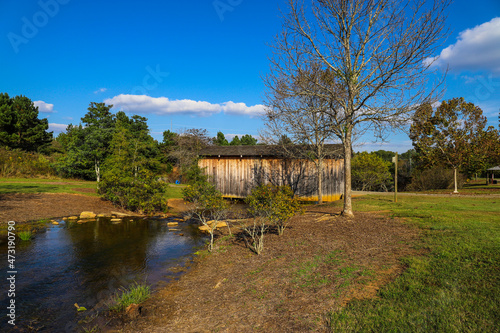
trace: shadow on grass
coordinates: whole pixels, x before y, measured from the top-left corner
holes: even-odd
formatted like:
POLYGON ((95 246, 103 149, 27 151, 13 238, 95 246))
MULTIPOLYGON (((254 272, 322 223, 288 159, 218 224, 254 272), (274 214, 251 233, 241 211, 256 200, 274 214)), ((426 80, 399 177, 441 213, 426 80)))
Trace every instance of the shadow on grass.
POLYGON ((61 187, 53 185, 35 185, 15 184, 2 184, 0 187, 0 194, 3 193, 35 193, 50 192, 54 193, 56 192, 60 192, 61 187))

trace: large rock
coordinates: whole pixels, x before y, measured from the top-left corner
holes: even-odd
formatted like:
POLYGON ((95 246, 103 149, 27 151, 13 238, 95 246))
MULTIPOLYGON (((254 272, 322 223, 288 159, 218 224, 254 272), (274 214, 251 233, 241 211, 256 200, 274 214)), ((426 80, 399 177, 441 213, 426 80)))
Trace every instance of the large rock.
MULTIPOLYGON (((209 225, 203 225, 198 227, 200 231, 207 232, 209 232, 213 226, 214 223, 216 223, 216 221, 214 220, 206 222, 209 225)), ((218 221, 216 227, 216 228, 220 228, 227 227, 227 223, 223 221, 218 221)))
POLYGON ((227 223, 223 221, 221 221, 217 223, 216 228, 218 228, 227 227, 227 223))
POLYGON ((80 219, 92 219, 96 218, 96 214, 92 212, 89 211, 85 211, 80 214, 80 219))
POLYGON ((205 232, 209 232, 211 228, 209 226, 203 225, 198 227, 200 231, 205 232))
POLYGON ((142 214, 134 213, 132 212, 124 213, 116 211, 110 211, 111 215, 122 218, 127 217, 140 217, 145 216, 142 214))

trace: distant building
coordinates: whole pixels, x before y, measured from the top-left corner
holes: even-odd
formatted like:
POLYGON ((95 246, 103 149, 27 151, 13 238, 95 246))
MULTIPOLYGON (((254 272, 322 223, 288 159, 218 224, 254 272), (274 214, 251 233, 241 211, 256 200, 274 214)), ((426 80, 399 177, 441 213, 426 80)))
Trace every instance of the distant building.
POLYGON ((491 168, 487 169, 487 183, 493 184, 497 184, 498 182, 498 180, 495 180, 495 173, 500 173, 500 166, 498 166, 491 168))
MULTIPOLYGON (((200 151, 199 167, 208 175, 209 179, 225 197, 234 198, 243 198, 250 194, 251 190, 258 185, 270 183, 276 185, 290 185, 295 194, 304 200, 317 201, 317 170, 315 164, 304 156, 304 146, 294 146, 295 153, 280 146, 264 145, 256 145, 254 146, 210 146, 200 151)), ((342 197, 344 186, 344 174, 342 145, 325 145, 326 151, 330 153, 323 163, 323 201, 333 201, 338 200, 342 197)))

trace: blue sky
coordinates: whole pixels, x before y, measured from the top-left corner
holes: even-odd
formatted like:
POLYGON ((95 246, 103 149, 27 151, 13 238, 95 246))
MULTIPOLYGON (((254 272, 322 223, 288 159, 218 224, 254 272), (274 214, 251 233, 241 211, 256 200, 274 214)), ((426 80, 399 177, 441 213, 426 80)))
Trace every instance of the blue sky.
MULTIPOLYGON (((57 134, 70 123, 77 124, 85 113, 90 102, 105 102, 116 106, 115 111, 121 109, 147 117, 152 134, 157 139, 161 139, 161 133, 169 128, 178 131, 189 128, 206 128, 214 137, 219 129, 229 137, 246 134, 257 135, 264 124, 258 116, 262 109, 264 87, 261 77, 268 71, 270 50, 268 46, 281 28, 279 7, 286 8, 286 1, 240 0, 129 1, 57 0, 23 1, 0 2, 0 91, 13 96, 22 94, 32 99, 39 106, 40 116, 48 118, 51 130, 57 134)), ((435 66, 449 66, 444 99, 462 96, 480 106, 488 117, 491 125, 497 126, 500 106, 500 0, 459 0, 450 5, 448 21, 451 33, 435 66)), ((403 134, 393 134, 382 144, 372 144, 369 137, 361 138, 364 143, 355 150, 372 150, 383 149, 403 152, 411 148, 411 141, 403 134)))

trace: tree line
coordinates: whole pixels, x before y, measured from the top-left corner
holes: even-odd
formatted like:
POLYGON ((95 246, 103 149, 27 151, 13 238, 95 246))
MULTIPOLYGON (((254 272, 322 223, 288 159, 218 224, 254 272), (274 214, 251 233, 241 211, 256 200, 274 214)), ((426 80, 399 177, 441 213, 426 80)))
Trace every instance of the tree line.
MULTIPOLYGON (((270 70, 264 78, 266 111, 265 119, 269 135, 276 142, 286 132, 294 143, 311 145, 315 151, 312 157, 317 163, 318 176, 322 174, 322 160, 326 155, 324 151, 326 142, 333 140, 342 143, 344 160, 344 197, 342 216, 353 217, 351 191, 355 176, 352 143, 363 134, 373 133, 376 138, 385 139, 390 131, 397 129, 406 130, 412 123, 411 134, 419 166, 428 167, 442 165, 453 169, 455 174, 460 170, 470 172, 498 162, 498 133, 491 128, 485 128, 484 116, 474 117, 467 109, 480 109, 460 99, 442 102, 440 107, 434 107, 439 98, 444 77, 433 64, 440 49, 440 42, 447 36, 446 19, 449 0, 410 0, 406 1, 384 0, 314 0, 310 1, 290 0, 282 19, 282 28, 271 45, 270 70), (456 118, 457 114, 471 116, 471 123, 456 118), (482 134, 474 136, 471 132, 477 129, 482 134)), ((364 155, 365 159, 374 156, 364 155)))
MULTIPOLYGON (((250 135, 236 136, 229 142, 220 130, 215 137, 211 137, 205 129, 188 129, 178 133, 167 130, 163 132, 163 141, 157 141, 150 134, 147 118, 136 115, 129 116, 120 111, 115 114, 111 112, 112 105, 92 102, 78 125, 69 124, 66 131, 54 138, 53 133, 48 131, 48 120, 38 118, 38 109, 28 97, 22 96, 9 97, 5 92, 0 97, 0 145, 11 150, 42 153, 51 158, 39 157, 36 161, 47 161, 54 173, 62 177, 95 180, 100 184, 102 179, 111 179, 118 175, 135 179, 142 175, 161 177, 193 183, 205 177, 197 164, 198 152, 208 145, 255 145, 259 142, 250 135)), ((487 126, 487 120, 480 108, 458 97, 433 106, 429 103, 420 105, 411 120, 410 137, 415 148, 400 156, 398 188, 402 189, 419 190, 448 186, 449 181, 445 169, 454 170, 455 186, 460 187, 460 174, 468 178, 500 163, 499 132, 492 126, 487 126), (424 178, 435 178, 433 182, 424 178)), ((352 164, 352 183, 354 190, 389 191, 393 189, 394 166, 391 162, 395 152, 381 150, 371 153, 365 152, 354 154, 352 164)), ((302 143, 294 135, 301 131, 319 134, 304 120, 285 134, 281 131, 276 143, 285 147, 302 143)), ((308 150, 308 157, 319 165, 321 157, 308 150)), ((275 130, 272 125, 278 124, 267 122, 268 129, 275 130)), ((322 132, 323 137, 322 142, 328 137, 322 132)), ((317 127, 322 122, 316 120, 317 127)), ((33 166, 32 171, 38 168, 33 166)))
MULTIPOLYGON (((158 179, 173 181, 182 179, 183 182, 194 183, 204 177, 197 164, 198 152, 207 145, 255 145, 258 141, 250 135, 236 136, 229 143, 225 138, 223 133, 219 132, 213 139, 205 129, 187 129, 178 133, 167 130, 163 132, 163 141, 157 141, 151 135, 146 118, 138 115, 129 116, 121 110, 115 113, 111 111, 113 106, 102 103, 91 102, 86 112, 78 124, 69 124, 64 132, 55 137, 48 129, 48 122, 46 118, 39 119, 39 110, 27 96, 9 97, 8 93, 0 93, 0 142, 2 170, 24 170, 24 176, 38 176, 39 170, 62 177, 97 181, 98 191, 106 198, 121 206, 135 210, 147 211, 162 210, 166 204, 161 199, 161 194, 168 190, 158 179), (23 168, 19 168, 19 163, 23 163, 23 168)), ((15 175, 7 172, 4 176, 15 175)))
MULTIPOLYGON (((454 98, 440 102, 438 106, 427 103, 419 105, 412 117, 409 135, 414 148, 401 155, 402 161, 398 169, 399 176, 398 187, 412 191, 448 188, 451 184, 456 194, 459 187, 464 183, 464 179, 470 179, 479 174, 484 174, 488 168, 500 165, 500 132, 493 126, 489 126, 481 108, 461 98, 454 98)), ((394 174, 394 166, 390 162, 395 153, 382 150, 371 154, 363 153, 355 155, 353 161, 353 186, 358 189, 365 190, 390 190, 392 180, 390 176, 394 174)))

